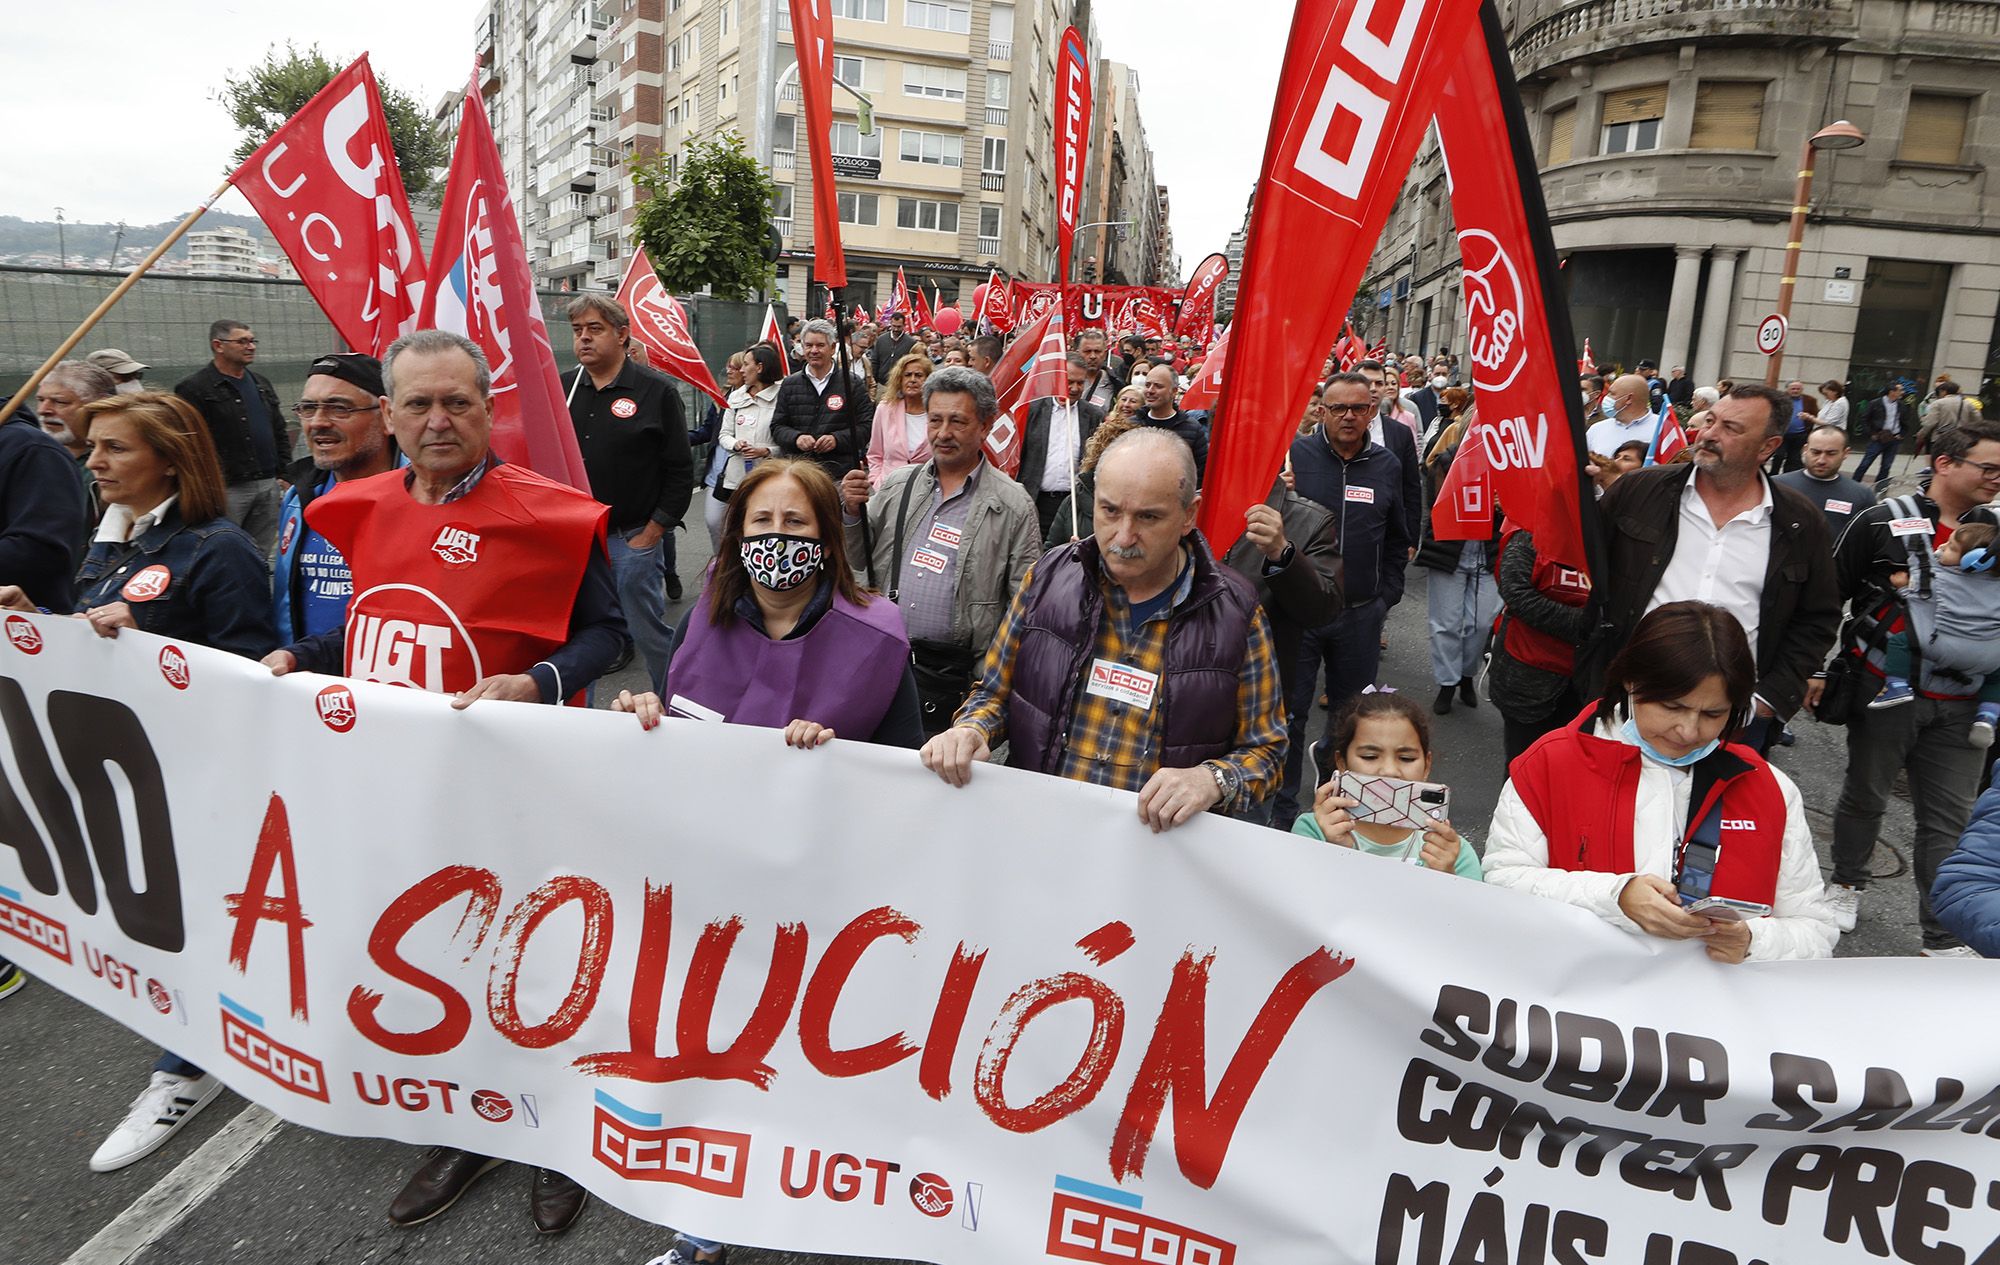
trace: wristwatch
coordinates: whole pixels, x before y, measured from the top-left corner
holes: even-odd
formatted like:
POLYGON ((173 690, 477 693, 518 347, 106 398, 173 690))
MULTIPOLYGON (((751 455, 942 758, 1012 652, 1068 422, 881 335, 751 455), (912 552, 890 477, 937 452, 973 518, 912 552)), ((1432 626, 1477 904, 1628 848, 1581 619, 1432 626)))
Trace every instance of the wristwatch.
POLYGON ((1267 559, 1263 565, 1263 572, 1267 576, 1276 574, 1292 564, 1296 555, 1296 547, 1294 543, 1289 542, 1277 559, 1267 559))
POLYGON ((1217 811, 1228 812, 1240 790, 1240 775, 1232 766, 1208 760, 1203 765, 1210 773, 1220 793, 1220 798, 1215 807, 1217 811))

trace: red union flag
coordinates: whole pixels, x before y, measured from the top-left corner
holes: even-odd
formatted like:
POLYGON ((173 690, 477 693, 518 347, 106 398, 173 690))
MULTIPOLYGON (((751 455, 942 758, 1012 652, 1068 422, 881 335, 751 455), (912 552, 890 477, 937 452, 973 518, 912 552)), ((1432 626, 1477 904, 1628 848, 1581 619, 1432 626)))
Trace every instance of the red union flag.
POLYGON ((837 202, 838 193, 831 150, 833 55, 831 0, 789 0, 801 96, 805 116, 812 175, 815 280, 833 290, 848 285, 837 202))
POLYGON ((775 314, 774 306, 768 303, 760 337, 760 341, 768 343, 776 349, 781 368, 781 373, 788 376, 790 372, 788 353, 786 349, 787 340, 775 314))
POLYGON ((1180 402, 1182 410, 1211 409, 1218 398, 1223 386, 1230 335, 1226 329, 1209 348, 1200 368, 1192 379, 1180 402))
POLYGON ((1214 427, 1199 524, 1216 550, 1225 552, 1242 533, 1244 510, 1267 497, 1313 383, 1301 366, 1317 365, 1333 342, 1362 272, 1407 173, 1441 85, 1436 66, 1450 63, 1476 24, 1476 0, 1299 0, 1294 15, 1251 219, 1232 327, 1234 382, 1214 427))
POLYGON ((539 474, 588 492, 589 486, 516 216, 504 179, 501 162, 475 78, 468 86, 432 253, 428 290, 418 324, 460 333, 480 345, 491 367, 493 400, 492 448, 506 461, 524 464, 539 474))
POLYGON ((1475 407, 1470 413, 1453 460, 1441 484, 1431 517, 1434 536, 1440 540, 1485 540, 1493 537, 1496 496, 1493 465, 1488 456, 1492 442, 1480 411, 1475 407))
POLYGON ((991 378, 1001 412, 987 438, 988 457, 1011 478, 1018 473, 1021 457, 1021 432, 1013 417, 1024 413, 1029 403, 1040 398, 1064 398, 1067 394, 1067 350, 1061 305, 1052 303, 1039 318, 1022 329, 995 366, 991 378))
POLYGON ((1088 61, 1082 37, 1073 25, 1064 30, 1057 61, 1055 90, 1052 99, 1055 112, 1053 131, 1056 151, 1057 227, 1059 263, 1058 281, 1068 283, 1073 242, 1078 223, 1091 110, 1091 90, 1088 61))
POLYGON ((634 252, 616 298, 629 314, 631 335, 648 348, 656 366, 698 389, 725 408, 729 405, 692 339, 684 309, 663 287, 644 249, 634 252))
POLYGON ((267 226, 343 340, 378 357, 396 337, 415 328, 426 286, 420 245, 391 144, 375 80, 365 54, 336 76, 229 177, 267 226))
POLYGON ((1227 276, 1229 269, 1227 257, 1219 252, 1206 257, 1195 269, 1183 293, 1174 330, 1176 338, 1193 338, 1206 346, 1212 334, 1215 299, 1218 287, 1227 276))
MULTIPOLYGON (((1496 45, 1498 18, 1489 8, 1482 13, 1483 38, 1470 38, 1455 55, 1434 64, 1451 67, 1435 111, 1462 255, 1468 362, 1482 422, 1459 448, 1461 464, 1473 448, 1488 467, 1492 494, 1511 521, 1532 532, 1541 555, 1589 573, 1591 560, 1582 523, 1584 429, 1573 378, 1565 371, 1573 341, 1554 263, 1554 249, 1525 125, 1502 43, 1496 45)), ((1487 538, 1492 530, 1490 518, 1436 528, 1439 539, 1487 538)))

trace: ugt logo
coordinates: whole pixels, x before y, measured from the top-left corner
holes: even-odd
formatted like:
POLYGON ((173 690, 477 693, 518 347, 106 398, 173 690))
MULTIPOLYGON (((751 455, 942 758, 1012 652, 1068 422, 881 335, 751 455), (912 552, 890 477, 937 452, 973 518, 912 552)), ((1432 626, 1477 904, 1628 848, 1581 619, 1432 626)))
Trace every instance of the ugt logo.
POLYGON ((480 536, 459 525, 445 525, 431 548, 447 565, 464 566, 477 561, 480 536))
POLYGON ((1480 390, 1498 391, 1510 386, 1526 364, 1526 352, 1523 286, 1514 263, 1493 233, 1480 229, 1468 229, 1459 235, 1464 271, 1464 292, 1468 318, 1468 342, 1474 385, 1480 390))

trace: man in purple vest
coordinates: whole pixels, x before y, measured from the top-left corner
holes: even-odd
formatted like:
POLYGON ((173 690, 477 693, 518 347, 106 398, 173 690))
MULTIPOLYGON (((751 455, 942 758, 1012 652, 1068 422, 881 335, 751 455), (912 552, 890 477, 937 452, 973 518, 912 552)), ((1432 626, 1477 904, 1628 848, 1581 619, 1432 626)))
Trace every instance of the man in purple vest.
POLYGON ((1287 741, 1281 690, 1269 628, 1250 584, 1217 563, 1195 526, 1199 502, 1194 455, 1177 435, 1160 428, 1136 428, 1110 444, 1096 467, 1094 536, 1052 551, 1033 567, 1003 620, 984 663, 982 679, 946 731, 929 741, 920 753, 926 766, 957 786, 1003 737, 1011 743, 1011 765, 1138 793, 1138 815, 1155 831, 1172 828, 1209 809, 1232 813, 1260 801, 1277 783, 1287 741))

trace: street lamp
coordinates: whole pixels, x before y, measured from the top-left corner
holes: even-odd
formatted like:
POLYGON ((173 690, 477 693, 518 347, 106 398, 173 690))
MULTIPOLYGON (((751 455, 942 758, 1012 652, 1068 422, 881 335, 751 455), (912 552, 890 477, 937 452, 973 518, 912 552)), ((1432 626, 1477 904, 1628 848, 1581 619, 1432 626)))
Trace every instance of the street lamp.
MULTIPOLYGON (((1075 231, 1076 237, 1092 228, 1115 228, 1126 229, 1132 227, 1135 222, 1130 220, 1098 221, 1079 225, 1075 231)), ((1100 257, 1108 257, 1109 252, 1101 234, 1099 250, 1100 257)), ((1049 270, 1052 276, 1056 270, 1056 252, 1052 249, 1049 270)), ((1067 284, 1068 278, 1058 277, 1054 279, 1060 284, 1067 284)), ((1122 232, 1118 240, 1125 240, 1122 232)))
MULTIPOLYGON (((1809 138, 1803 150, 1787 237, 1785 262, 1780 281, 1777 314, 1789 322, 1802 246, 1802 240, 1818 151, 1823 150, 1845 150, 1865 144, 1866 136, 1849 121, 1840 120, 1823 128, 1809 138)), ((1768 357, 1767 386, 1778 386, 1783 357, 1782 348, 1768 357)))

